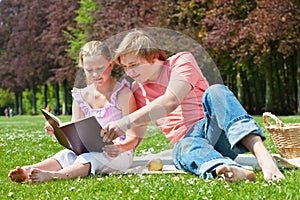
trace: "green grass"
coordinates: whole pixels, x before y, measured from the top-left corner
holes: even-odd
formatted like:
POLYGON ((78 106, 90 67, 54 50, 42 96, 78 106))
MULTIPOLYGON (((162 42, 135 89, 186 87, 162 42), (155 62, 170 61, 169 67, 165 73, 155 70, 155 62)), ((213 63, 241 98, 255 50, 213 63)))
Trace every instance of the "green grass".
MULTIPOLYGON (((287 179, 279 182, 267 182, 263 180, 262 172, 257 172, 258 179, 254 182, 243 182, 228 184, 219 180, 213 180, 205 181, 201 178, 190 174, 140 175, 98 175, 94 177, 78 178, 74 180, 56 180, 40 184, 15 183, 10 181, 7 176, 9 171, 19 165, 26 165, 38 162, 51 156, 62 148, 54 139, 43 132, 44 120, 43 116, 17 116, 8 119, 0 116, 0 147, 1 151, 0 174, 0 183, 1 187, 0 194, 0 199, 106 199, 211 199, 300 199, 299 193, 300 171, 293 169, 288 169, 282 170, 287 179)), ((150 152, 158 152, 161 150, 173 147, 155 127, 151 126, 149 133, 137 150, 138 155, 150 152)), ((279 117, 284 123, 300 122, 300 116, 279 117)), ((269 134, 263 129, 267 137, 266 144, 269 150, 273 153, 277 153, 269 134)), ((262 116, 254 117, 263 128, 262 116)), ((61 116, 62 121, 66 121, 71 118, 68 116, 61 116)))

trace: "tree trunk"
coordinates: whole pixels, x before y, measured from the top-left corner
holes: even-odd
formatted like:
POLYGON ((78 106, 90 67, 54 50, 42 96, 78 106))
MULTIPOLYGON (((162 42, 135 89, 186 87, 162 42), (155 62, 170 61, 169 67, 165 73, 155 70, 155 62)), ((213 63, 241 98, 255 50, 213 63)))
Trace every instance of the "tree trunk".
POLYGON ((272 67, 269 62, 268 64, 267 62, 265 63, 266 67, 265 68, 266 70, 265 74, 266 78, 266 82, 265 105, 265 111, 269 111, 272 112, 273 110, 273 96, 272 77, 272 67))
POLYGON ((48 94, 47 96, 48 92, 48 85, 46 84, 44 84, 44 89, 43 93, 44 93, 43 97, 44 99, 43 101, 44 105, 44 109, 48 104, 48 94))
POLYGON ((255 114, 261 114, 263 111, 264 100, 265 90, 265 77, 264 79, 262 75, 261 77, 261 71, 260 73, 258 69, 256 73, 256 71, 252 71, 253 81, 252 87, 255 87, 251 89, 255 90, 253 92, 253 94, 255 94, 255 96, 256 97, 252 98, 254 102, 253 105, 255 110, 255 114))
POLYGON ((67 115, 68 114, 67 109, 67 80, 64 80, 63 83, 62 94, 63 98, 62 113, 63 115, 67 115))
POLYGON ((14 93, 15 97, 15 114, 18 115, 19 113, 19 101, 18 103, 19 97, 19 93, 17 92, 14 93))
POLYGON ((297 73, 297 106, 298 106, 297 110, 297 114, 300 114, 300 49, 298 49, 296 53, 296 57, 297 73))
POLYGON ((59 97, 59 83, 55 83, 55 109, 54 107, 55 110, 54 111, 56 115, 59 115, 60 113, 59 109, 60 111, 59 97))
POLYGON ((237 97, 241 104, 244 105, 244 101, 243 86, 242 74, 241 69, 242 71, 241 67, 237 66, 238 69, 237 70, 236 83, 237 87, 236 85, 237 89, 237 97))
MULTIPOLYGON (((283 76, 284 78, 285 72, 282 56, 278 53, 274 53, 270 56, 272 56, 272 63, 271 65, 272 69, 276 69, 272 72, 274 72, 274 78, 272 82, 272 85, 275 85, 276 82, 276 89, 273 90, 273 102, 274 106, 273 109, 277 111, 277 113, 283 114, 287 114, 283 112, 288 112, 288 108, 286 105, 286 95, 282 92, 284 87, 285 88, 286 88, 286 84, 285 80, 282 79, 283 76)), ((287 91, 287 89, 284 90, 287 91)))
POLYGON ((36 99, 36 93, 37 91, 36 86, 33 82, 32 85, 32 115, 36 115, 37 114, 36 99))
POLYGON ((22 92, 20 92, 18 96, 18 100, 19 104, 18 102, 19 108, 18 114, 19 113, 21 115, 23 115, 23 105, 22 96, 22 92))

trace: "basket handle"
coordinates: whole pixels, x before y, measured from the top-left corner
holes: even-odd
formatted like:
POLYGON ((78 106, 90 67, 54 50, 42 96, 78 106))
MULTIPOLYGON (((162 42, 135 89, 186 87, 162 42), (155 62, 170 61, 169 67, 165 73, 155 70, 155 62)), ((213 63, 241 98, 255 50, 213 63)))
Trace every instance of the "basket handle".
POLYGON ((269 117, 275 121, 276 122, 276 126, 279 128, 282 128, 284 125, 281 120, 280 120, 273 114, 269 112, 264 112, 263 114, 263 118, 265 126, 268 127, 271 125, 268 120, 268 116, 269 117))

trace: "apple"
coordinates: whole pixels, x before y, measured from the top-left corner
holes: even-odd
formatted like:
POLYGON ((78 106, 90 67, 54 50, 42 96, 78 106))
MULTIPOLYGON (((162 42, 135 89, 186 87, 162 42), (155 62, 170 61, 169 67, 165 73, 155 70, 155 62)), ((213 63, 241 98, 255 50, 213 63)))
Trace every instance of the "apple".
POLYGON ((148 167, 148 170, 151 171, 162 171, 163 167, 163 163, 161 159, 159 158, 151 160, 146 164, 146 167, 148 167))

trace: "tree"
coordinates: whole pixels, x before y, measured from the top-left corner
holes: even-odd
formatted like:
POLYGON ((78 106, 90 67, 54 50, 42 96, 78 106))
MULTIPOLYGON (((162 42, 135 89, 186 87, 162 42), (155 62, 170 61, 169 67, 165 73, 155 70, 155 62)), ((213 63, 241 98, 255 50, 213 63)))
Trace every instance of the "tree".
POLYGON ((33 114, 36 114, 35 101, 35 86, 40 83, 43 72, 42 60, 40 56, 41 49, 38 42, 36 42, 36 38, 41 32, 45 26, 43 22, 44 20, 44 14, 40 8, 44 6, 46 2, 40 1, 26 1, 6 1, 3 5, 1 1, 2 8, 9 17, 6 20, 4 15, 3 18, 4 24, 9 24, 10 26, 5 35, 9 35, 5 51, 3 67, 9 70, 8 74, 4 74, 4 84, 7 83, 17 86, 17 87, 8 86, 17 96, 22 94, 22 89, 28 87, 32 89, 33 99, 32 103, 33 107, 33 114), (10 6, 12 7, 5 7, 10 6))
MULTIPOLYGON (((79 5, 77 1, 50 0, 46 3, 50 6, 45 9, 44 13, 47 13, 46 18, 46 23, 48 28, 43 31, 39 38, 44 49, 45 56, 43 61, 47 62, 48 72, 49 72, 44 80, 45 84, 49 83, 53 84, 55 88, 56 100, 55 106, 60 109, 59 88, 59 83, 62 84, 62 91, 69 91, 75 79, 74 75, 77 70, 75 66, 75 63, 69 55, 68 51, 69 47, 69 43, 67 38, 65 34, 68 33, 69 29, 76 26, 74 19, 77 16, 76 11, 79 7, 79 5)), ((63 102, 62 113, 64 114, 68 114, 68 99, 72 100, 69 93, 62 92, 63 96, 62 98, 63 102)))
MULTIPOLYGON (((0 73, 3 78, 2 88, 10 89, 17 94, 18 98, 22 98, 22 91, 26 88, 31 88, 32 92, 32 98, 33 114, 36 114, 36 105, 35 100, 36 86, 40 84, 46 84, 49 82, 59 82, 63 83, 65 79, 70 81, 74 80, 72 69, 75 71, 74 64, 67 51, 68 43, 63 31, 67 31, 67 28, 75 24, 72 20, 76 15, 75 11, 78 7, 77 1, 55 1, 47 2, 39 0, 22 1, 11 1, 5 0, 0 2, 1 8, 1 24, 5 25, 5 29, 1 29, 1 33, 4 37, 1 41, 4 45, 4 49, 1 55, 1 67, 6 69, 5 73, 0 73)), ((62 84, 66 86, 67 84, 62 84)))
MULTIPOLYGON (((294 86, 296 81, 292 75, 295 74, 295 65, 288 61, 290 56, 294 58, 293 54, 295 54, 299 48, 299 25, 300 19, 299 6, 299 2, 294 0, 286 1, 273 0, 267 1, 252 1, 216 0, 213 5, 213 9, 207 13, 205 20, 203 20, 203 28, 206 32, 205 37, 204 35, 206 48, 214 49, 219 54, 229 53, 230 57, 235 60, 236 66, 243 66, 239 71, 241 73, 246 73, 248 79, 250 73, 254 78, 257 73, 265 75, 265 81, 257 85, 255 82, 259 82, 259 79, 242 80, 244 84, 257 86, 254 90, 267 95, 264 96, 265 102, 261 102, 261 99, 257 102, 256 107, 260 104, 265 104, 265 107, 258 108, 255 112, 262 112, 263 110, 276 111, 283 114, 294 113, 296 104, 295 98, 290 97, 295 96, 296 92, 294 86), (254 65, 260 67, 252 69, 254 65), (260 87, 265 85, 265 88, 260 87)), ((254 103, 258 96, 252 95, 247 102, 249 108, 254 107, 249 101, 250 98, 254 103)), ((299 61, 294 60, 296 64, 299 61)))

